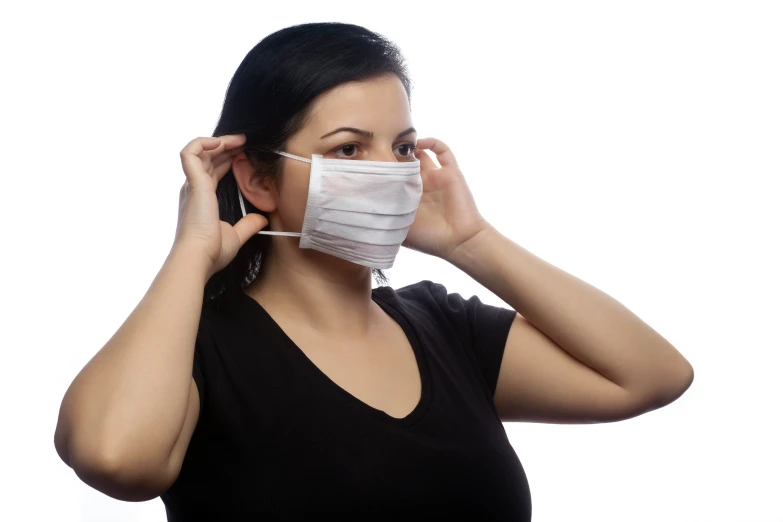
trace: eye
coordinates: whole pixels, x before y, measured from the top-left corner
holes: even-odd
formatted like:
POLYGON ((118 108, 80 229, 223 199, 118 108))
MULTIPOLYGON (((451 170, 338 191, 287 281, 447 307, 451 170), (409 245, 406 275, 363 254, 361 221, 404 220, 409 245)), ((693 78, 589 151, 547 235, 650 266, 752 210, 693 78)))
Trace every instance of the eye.
POLYGON ((333 151, 338 157, 342 157, 349 158, 354 157, 357 148, 357 144, 347 144, 339 147, 333 151))
MULTIPOLYGON (((357 159, 361 154, 358 144, 345 144, 331 151, 336 157, 348 159, 357 159)), ((398 155, 410 159, 414 159, 415 157, 413 153, 416 148, 413 143, 402 143, 397 146, 396 149, 398 155)))
POLYGON ((400 154, 401 156, 410 158, 415 157, 413 153, 415 149, 415 145, 412 143, 404 143, 399 145, 398 144, 398 149, 401 149, 405 152, 401 152, 400 154))

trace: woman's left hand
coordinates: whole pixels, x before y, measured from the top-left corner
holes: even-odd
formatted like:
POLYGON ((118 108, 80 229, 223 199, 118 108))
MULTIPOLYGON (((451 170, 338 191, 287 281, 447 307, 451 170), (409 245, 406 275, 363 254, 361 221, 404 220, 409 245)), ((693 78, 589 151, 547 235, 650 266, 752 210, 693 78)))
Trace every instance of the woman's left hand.
POLYGON ((456 250, 481 232, 491 227, 480 214, 462 173, 452 152, 445 143, 434 138, 422 138, 417 141, 415 155, 420 162, 423 187, 422 198, 414 221, 402 246, 448 260, 456 250), (440 168, 423 149, 428 149, 435 152, 440 168))

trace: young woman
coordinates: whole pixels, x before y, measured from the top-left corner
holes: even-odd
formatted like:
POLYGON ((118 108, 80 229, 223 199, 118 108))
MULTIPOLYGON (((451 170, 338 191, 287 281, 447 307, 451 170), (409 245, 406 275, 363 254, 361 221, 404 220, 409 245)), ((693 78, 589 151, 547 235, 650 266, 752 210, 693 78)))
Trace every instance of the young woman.
POLYGON ((689 387, 694 371, 678 351, 617 301, 514 244, 480 216, 452 151, 436 138, 417 138, 410 112, 410 82, 398 49, 383 37, 356 25, 321 23, 289 27, 266 37, 243 59, 230 84, 214 137, 194 139, 180 152, 185 175, 175 240, 168 258, 144 298, 113 337, 79 373, 64 397, 54 441, 59 454, 86 484, 124 501, 162 497, 170 520, 320 520, 329 516, 342 520, 530 520, 532 503, 525 474, 500 421, 591 423, 622 420, 671 403, 689 387), (401 245, 438 257, 461 268, 515 309, 495 308, 426 280, 397 290, 383 285, 381 269, 390 267, 401 245))

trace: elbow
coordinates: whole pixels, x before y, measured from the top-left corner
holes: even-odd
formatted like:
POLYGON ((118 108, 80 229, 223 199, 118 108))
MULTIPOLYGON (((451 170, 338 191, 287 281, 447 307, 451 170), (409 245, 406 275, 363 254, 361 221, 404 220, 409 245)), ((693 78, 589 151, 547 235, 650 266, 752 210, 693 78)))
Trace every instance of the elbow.
POLYGON ((643 386, 630 389, 626 388, 628 395, 628 404, 627 413, 619 420, 624 420, 663 408, 679 399, 692 385, 694 378, 694 371, 692 366, 686 362, 674 370, 662 374, 652 382, 648 382, 643 386))
POLYGON ((55 449, 58 455, 64 463, 70 467, 71 466, 67 448, 67 438, 64 430, 60 422, 58 422, 55 432, 54 437, 54 443, 55 449))
POLYGON ((115 499, 130 502, 139 502, 151 500, 159 496, 167 490, 173 481, 166 480, 166 473, 140 469, 135 464, 102 456, 98 456, 72 467, 77 476, 87 485, 115 499))
POLYGON ((684 381, 684 385, 681 393, 679 394, 681 395, 690 388, 693 382, 695 377, 695 373, 694 369, 691 364, 686 362, 685 374, 684 381))
POLYGON ((56 448, 64 462, 72 468, 79 479, 89 486, 115 499, 130 502, 139 502, 151 500, 159 496, 169 488, 176 478, 163 466, 159 466, 141 459, 122 455, 118 452, 103 451, 98 449, 80 447, 76 444, 63 444, 62 440, 56 437, 56 448))
POLYGON ((660 381, 660 386, 656 395, 655 409, 669 405, 681 397, 689 389, 693 382, 695 374, 692 366, 686 360, 681 367, 674 371, 667 373, 660 381))
POLYGON ((156 498, 170 487, 177 475, 167 459, 151 459, 148 451, 143 455, 129 451, 127 444, 110 444, 83 433, 71 429, 71 421, 61 410, 54 436, 54 443, 56 451, 65 464, 71 467, 80 480, 91 487, 115 499, 132 502, 146 501, 156 498))
POLYGON ((675 401, 685 393, 690 387, 694 381, 695 373, 693 367, 689 362, 684 360, 683 364, 678 368, 670 373, 662 379, 662 387, 663 389, 660 400, 665 405, 675 401))

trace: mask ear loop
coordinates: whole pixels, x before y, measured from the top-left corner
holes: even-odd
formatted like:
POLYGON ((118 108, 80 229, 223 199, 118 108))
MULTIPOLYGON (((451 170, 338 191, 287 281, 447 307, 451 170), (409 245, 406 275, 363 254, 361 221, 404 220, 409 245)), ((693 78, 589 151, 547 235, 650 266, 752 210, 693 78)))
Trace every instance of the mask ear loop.
POLYGON ((312 163, 313 162, 309 159, 308 159, 291 154, 286 152, 275 150, 273 150, 273 152, 286 157, 300 161, 308 163, 312 163))
MULTIPOLYGON (((302 233, 274 231, 262 231, 257 231, 257 234, 272 235, 295 237, 301 237, 302 233)), ((301 161, 311 163, 311 160, 303 158, 281 151, 273 150, 275 153, 301 161)), ((240 206, 244 218, 247 214, 244 204, 244 198, 237 182, 237 187, 240 206)))
MULTIPOLYGON (((257 234, 272 235, 286 236, 295 237, 300 237, 301 233, 288 232, 272 231, 262 231, 257 231, 257 234)), ((237 184, 238 193, 240 206, 244 218, 247 214, 244 204, 244 199, 241 190, 237 184)))

